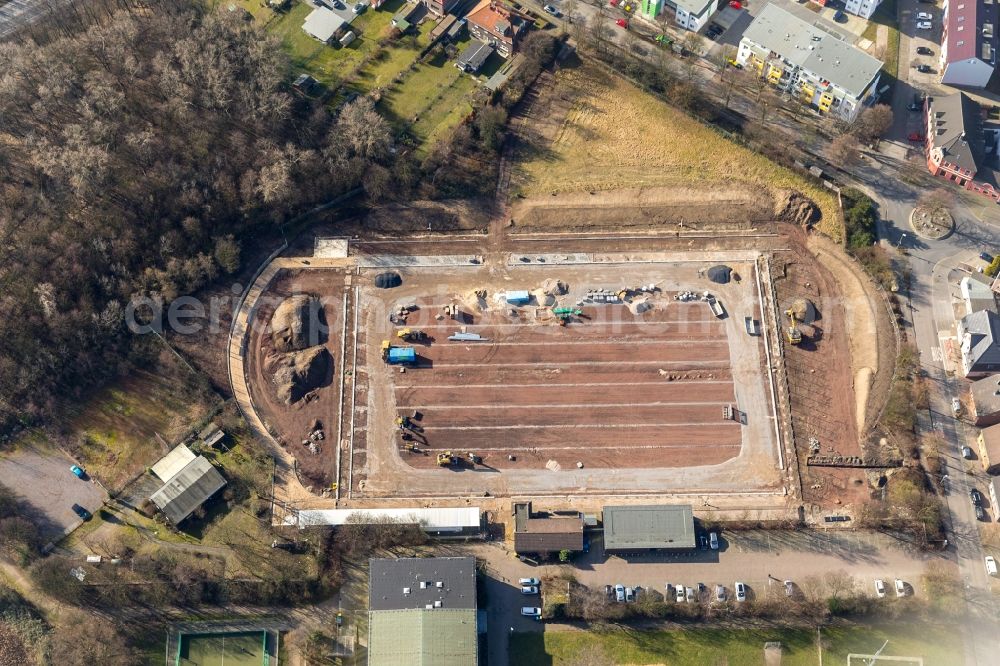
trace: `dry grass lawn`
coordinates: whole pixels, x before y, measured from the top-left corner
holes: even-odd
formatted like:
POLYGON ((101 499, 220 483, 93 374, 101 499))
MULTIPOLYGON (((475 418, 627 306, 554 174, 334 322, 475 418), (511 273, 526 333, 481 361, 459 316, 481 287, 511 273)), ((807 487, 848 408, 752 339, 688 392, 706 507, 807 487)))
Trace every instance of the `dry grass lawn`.
POLYGON ((528 121, 528 134, 538 133, 515 167, 513 185, 525 196, 587 190, 604 190, 657 186, 701 186, 709 198, 714 184, 729 188, 739 183, 755 190, 762 188, 775 193, 781 190, 796 190, 815 201, 824 214, 820 229, 839 241, 843 234, 835 195, 752 151, 731 142, 723 136, 628 82, 590 64, 561 69, 553 91, 536 104, 528 121))

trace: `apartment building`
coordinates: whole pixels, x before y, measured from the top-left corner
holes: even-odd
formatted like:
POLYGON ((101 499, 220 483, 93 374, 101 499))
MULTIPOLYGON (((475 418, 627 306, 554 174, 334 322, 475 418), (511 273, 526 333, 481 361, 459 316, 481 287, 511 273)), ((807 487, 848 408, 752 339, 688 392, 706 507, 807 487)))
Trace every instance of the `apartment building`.
POLYGON ((823 113, 852 122, 866 105, 874 103, 883 63, 834 34, 823 30, 774 5, 768 4, 746 30, 739 46, 736 61, 756 72, 774 86, 794 96, 823 113))

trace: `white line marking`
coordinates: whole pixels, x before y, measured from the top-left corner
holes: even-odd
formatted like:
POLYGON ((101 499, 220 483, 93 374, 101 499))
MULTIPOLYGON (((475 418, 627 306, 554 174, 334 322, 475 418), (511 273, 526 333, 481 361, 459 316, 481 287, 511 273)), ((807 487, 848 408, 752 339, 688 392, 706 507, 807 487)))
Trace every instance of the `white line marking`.
POLYGON ((731 426, 739 428, 740 424, 734 421, 725 421, 720 418, 718 422, 658 423, 628 424, 569 424, 527 425, 520 424, 516 425, 478 426, 432 426, 424 428, 424 432, 452 430, 504 430, 557 428, 564 429, 569 428, 618 429, 622 428, 633 429, 656 427, 661 428, 720 426, 725 427, 731 426))
MULTIPOLYGON (((717 361, 668 361, 662 360, 640 361, 590 361, 568 362, 543 362, 501 363, 493 364, 488 362, 470 363, 445 363, 438 361, 433 361, 433 369, 446 368, 462 368, 467 367, 482 368, 492 366, 498 369, 516 367, 535 367, 539 368, 548 367, 577 366, 614 366, 618 367, 636 365, 679 365, 686 367, 729 369, 727 359, 717 361)), ((430 370, 432 366, 423 366, 417 365, 417 372, 422 367, 430 370)))
POLYGON ((516 388, 579 387, 607 387, 630 386, 665 386, 699 384, 718 384, 733 385, 733 380, 702 380, 681 380, 669 381, 665 380, 653 382, 603 382, 581 383, 553 383, 513 384, 509 383, 497 384, 420 384, 400 386, 395 386, 393 390, 411 390, 444 389, 459 388, 463 389, 484 388, 495 388, 512 389, 516 388))
MULTIPOLYGON (((620 450, 673 449, 682 449, 712 447, 717 448, 739 448, 743 445, 739 443, 715 443, 713 444, 695 444, 661 445, 657 444, 649 445, 627 445, 613 444, 604 446, 596 445, 587 445, 588 449, 620 450)), ((554 447, 537 446, 496 448, 476 446, 474 451, 497 451, 501 452, 520 451, 532 451, 536 452, 569 450, 580 452, 580 446, 554 447)), ((421 447, 419 451, 454 451, 456 447, 445 447, 441 448, 429 447, 421 447)))
POLYGON ((535 404, 519 404, 515 405, 505 404, 461 405, 452 404, 430 405, 410 405, 400 406, 399 410, 422 409, 420 410, 439 409, 455 410, 460 409, 526 409, 547 408, 557 409, 572 408, 583 409, 607 407, 660 407, 683 406, 706 406, 719 407, 732 404, 732 401, 710 401, 708 402, 645 402, 637 403, 633 402, 619 403, 592 403, 570 404, 557 403, 535 404))

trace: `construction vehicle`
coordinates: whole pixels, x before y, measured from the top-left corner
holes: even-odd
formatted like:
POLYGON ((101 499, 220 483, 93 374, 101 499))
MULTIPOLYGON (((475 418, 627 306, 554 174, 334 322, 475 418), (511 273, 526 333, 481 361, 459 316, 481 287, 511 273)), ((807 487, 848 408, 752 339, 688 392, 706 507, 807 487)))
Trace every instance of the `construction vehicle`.
POLYGON ((405 341, 411 342, 422 341, 427 338, 427 334, 423 331, 410 328, 404 328, 396 332, 397 337, 405 341))
POLYGON ((383 340, 381 346, 382 360, 387 363, 393 365, 412 365, 417 362, 416 351, 413 347, 401 347, 393 346, 389 340, 383 340))
POLYGON ((449 451, 437 454, 437 464, 442 467, 455 466, 460 465, 460 458, 449 451))
POLYGON ((469 460, 473 465, 482 464, 482 457, 473 453, 468 451, 467 456, 469 460))
POLYGON ((566 307, 559 307, 561 308, 556 308, 552 311, 554 315, 559 316, 579 316, 583 315, 582 310, 566 307))
POLYGON ((789 343, 793 345, 797 345, 801 343, 802 339, 802 334, 797 325, 797 321, 793 309, 788 309, 785 314, 789 317, 789 326, 786 330, 786 337, 789 343))

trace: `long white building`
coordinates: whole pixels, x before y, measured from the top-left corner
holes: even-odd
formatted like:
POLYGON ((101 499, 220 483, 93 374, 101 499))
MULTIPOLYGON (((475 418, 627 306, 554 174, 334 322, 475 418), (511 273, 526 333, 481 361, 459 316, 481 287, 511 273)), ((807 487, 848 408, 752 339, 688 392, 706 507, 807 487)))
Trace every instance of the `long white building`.
POLYGON ((849 122, 854 120, 865 105, 873 102, 879 81, 882 62, 838 37, 811 24, 777 6, 768 4, 746 30, 739 46, 736 61, 758 73, 774 86, 795 96, 823 113, 837 116, 849 122))

